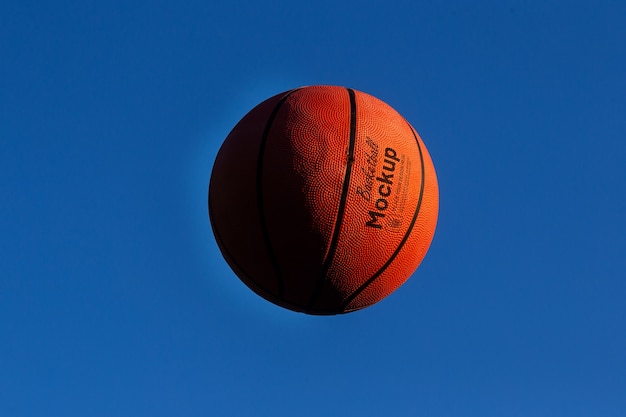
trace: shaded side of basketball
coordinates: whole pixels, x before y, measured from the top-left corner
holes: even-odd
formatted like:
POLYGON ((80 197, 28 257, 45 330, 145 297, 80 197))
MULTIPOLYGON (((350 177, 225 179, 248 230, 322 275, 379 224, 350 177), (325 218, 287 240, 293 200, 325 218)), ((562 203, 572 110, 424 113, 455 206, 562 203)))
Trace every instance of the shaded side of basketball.
POLYGON ((405 282, 421 262, 433 237, 437 217, 438 193, 434 168, 422 141, 406 120, 385 103, 364 93, 342 87, 314 86, 293 90, 268 99, 245 116, 230 133, 218 154, 212 174, 209 192, 209 209, 212 226, 222 253, 240 279, 261 296, 283 307, 312 314, 335 314, 361 309, 381 300, 405 282))
POLYGON ((208 203, 211 225, 219 248, 228 264, 242 281, 255 292, 271 301, 279 292, 278 282, 275 278, 274 267, 264 241, 261 216, 258 209, 257 196, 257 172, 258 158, 266 125, 286 94, 284 93, 270 98, 257 106, 242 118, 227 136, 218 153, 213 167, 209 186, 208 203))
MULTIPOLYGON (((347 153, 338 159, 334 151, 339 148, 343 154, 349 138, 350 108, 348 90, 340 88, 307 87, 278 95, 264 102, 252 110, 237 124, 220 149, 212 173, 209 194, 210 217, 214 232, 223 255, 240 279, 258 294, 279 305, 297 311, 305 311, 324 276, 325 262, 341 197, 341 190, 347 163, 347 153)), ((331 288, 323 294, 325 299, 333 299, 332 304, 339 305, 343 296, 331 288)))

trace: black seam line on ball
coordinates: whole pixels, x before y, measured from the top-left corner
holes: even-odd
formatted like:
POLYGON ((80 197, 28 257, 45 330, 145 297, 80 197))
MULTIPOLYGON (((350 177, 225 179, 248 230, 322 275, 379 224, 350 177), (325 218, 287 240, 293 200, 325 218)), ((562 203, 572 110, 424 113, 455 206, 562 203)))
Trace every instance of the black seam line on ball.
MULTIPOLYGON (((254 282, 251 277, 241 266, 235 259, 228 250, 225 245, 218 230, 216 225, 212 225, 213 231, 215 238, 218 243, 218 246, 224 258, 235 274, 235 275, 239 276, 240 273, 244 275, 247 280, 251 282, 254 282), (233 265, 238 270, 236 271, 234 270, 233 265)), ((209 214, 212 218, 212 208, 209 202, 209 214)), ((243 277, 241 277, 244 282, 243 277)))
POLYGON ((256 186, 257 198, 257 204, 263 238, 270 262, 275 272, 277 281, 278 293, 275 297, 282 298, 284 294, 284 282, 280 268, 270 240, 268 227, 266 221, 264 206, 263 202, 262 181, 264 162, 264 155, 270 130, 273 122, 278 112, 288 97, 299 89, 295 89, 288 92, 281 98, 272 111, 269 117, 263 132, 261 140, 257 162, 256 186))
POLYGON ((409 237, 413 229, 420 211, 424 190, 425 178, 425 168, 422 150, 416 133, 410 125, 409 125, 417 143, 421 165, 421 178, 420 191, 416 208, 412 220, 406 233, 399 245, 386 263, 371 277, 347 298, 342 305, 342 309, 344 309, 361 293, 370 285, 388 268, 405 244, 409 237))
POLYGON ((356 138, 356 99, 354 90, 347 88, 350 104, 349 146, 348 150, 346 170, 344 177, 337 217, 330 244, 329 245, 328 254, 322 266, 321 276, 318 279, 317 285, 307 308, 311 309, 319 297, 322 291, 323 285, 327 278, 328 271, 333 261, 336 250, 343 221, 349 188, 352 169, 354 162, 354 153, 356 138))
POLYGON ((245 275, 249 278, 248 274, 246 273, 234 259, 234 258, 227 249, 225 244, 224 244, 216 224, 213 220, 214 219, 213 210, 211 202, 211 198, 209 198, 208 202, 209 216, 214 236, 218 244, 218 246, 228 264, 232 263, 234 265, 245 275))
MULTIPOLYGON (((224 258, 235 274, 240 277, 240 278, 248 288, 250 288, 265 299, 279 305, 281 299, 269 293, 266 288, 261 287, 253 278, 250 274, 247 273, 243 267, 239 264, 228 250, 223 242, 216 225, 213 228, 214 234, 224 258)), ((212 208, 210 203, 209 206, 209 214, 212 218, 212 208)))
POLYGON ((254 283, 259 288, 260 288, 252 278, 236 260, 234 256, 231 254, 223 240, 219 231, 217 221, 216 223, 215 218, 211 195, 209 193, 208 204, 209 218, 213 233, 219 248, 224 258, 235 274, 248 286, 250 285, 246 281, 254 283), (240 274, 246 276, 241 278, 240 274))
POLYGON ((213 232, 219 248, 224 258, 231 269, 241 280, 249 288, 264 298, 278 304, 280 300, 271 294, 267 292, 267 290, 258 285, 258 284, 236 259, 227 248, 219 232, 217 224, 211 219, 214 219, 213 208, 211 202, 211 198, 209 198, 209 215, 213 232))

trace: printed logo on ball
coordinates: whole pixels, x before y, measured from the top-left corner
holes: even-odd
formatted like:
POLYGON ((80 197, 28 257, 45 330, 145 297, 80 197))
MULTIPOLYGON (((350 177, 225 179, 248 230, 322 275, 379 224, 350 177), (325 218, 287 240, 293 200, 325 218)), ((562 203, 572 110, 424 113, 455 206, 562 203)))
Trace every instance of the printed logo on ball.
POLYGON ((402 221, 401 214, 406 203, 410 170, 410 160, 403 154, 399 155, 393 147, 386 147, 380 156, 379 145, 371 137, 367 137, 365 142, 368 147, 364 166, 361 167, 361 173, 364 178, 362 185, 356 185, 356 193, 364 200, 369 203, 365 224, 368 228, 381 229, 386 226, 393 228, 401 227, 402 221), (381 167, 377 169, 379 159, 382 159, 381 167), (397 188, 401 192, 394 192, 397 188))

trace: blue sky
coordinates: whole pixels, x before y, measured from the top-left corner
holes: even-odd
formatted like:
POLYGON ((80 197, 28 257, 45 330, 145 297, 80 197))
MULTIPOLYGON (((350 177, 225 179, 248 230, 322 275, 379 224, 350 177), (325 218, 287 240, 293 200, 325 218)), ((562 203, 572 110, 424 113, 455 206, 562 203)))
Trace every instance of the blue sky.
POLYGON ((618 1, 429 1, 206 2, 116 1, 99 2, 4 0, 0 10, 0 416, 317 416, 321 415, 400 416, 622 416, 626 414, 626 196, 626 3, 618 1), (431 249, 413 277, 392 296, 366 310, 336 317, 313 317, 284 310, 257 297, 237 279, 220 256, 207 218, 206 195, 212 162, 223 139, 245 113, 265 98, 290 88, 313 84, 343 85, 373 94, 392 105, 414 125, 426 144, 437 169, 440 189, 440 219, 431 249))

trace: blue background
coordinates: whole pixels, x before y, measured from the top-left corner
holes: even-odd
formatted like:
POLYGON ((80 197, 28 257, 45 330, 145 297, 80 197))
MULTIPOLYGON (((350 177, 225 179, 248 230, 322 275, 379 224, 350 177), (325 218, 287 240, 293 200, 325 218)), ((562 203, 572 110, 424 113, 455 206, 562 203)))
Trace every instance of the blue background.
POLYGON ((619 1, 329 1, 58 1, 3 0, 0 6, 0 417, 47 416, 407 416, 626 416, 626 116, 626 3, 619 1), (237 121, 263 99, 290 88, 314 84, 344 85, 373 94, 392 105, 416 127, 429 149, 438 172, 441 210, 435 239, 421 267, 399 291, 371 308, 343 316, 315 317, 293 313, 267 303, 247 289, 225 265, 212 236, 205 203, 209 176, 219 145, 237 121))

